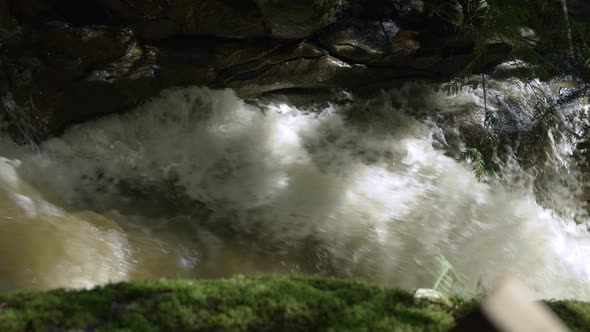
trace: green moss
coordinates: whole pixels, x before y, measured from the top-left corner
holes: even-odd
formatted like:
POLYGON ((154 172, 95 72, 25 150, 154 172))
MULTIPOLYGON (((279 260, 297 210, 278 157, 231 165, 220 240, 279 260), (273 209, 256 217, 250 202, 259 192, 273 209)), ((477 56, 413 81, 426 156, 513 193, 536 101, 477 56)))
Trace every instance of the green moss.
POLYGON ((576 301, 552 301, 547 303, 552 310, 563 320, 572 332, 590 331, 590 304, 576 301))
MULTIPOLYGON (((473 304, 454 301, 454 307, 447 307, 422 301, 416 302, 410 293, 391 289, 384 289, 358 282, 321 278, 294 278, 278 276, 257 278, 238 277, 232 279, 207 281, 183 280, 164 280, 115 284, 90 290, 74 291, 57 290, 48 292, 24 292, 0 297, 0 331, 56 331, 79 330, 111 331, 446 331, 454 325, 457 317, 465 314, 473 304)), ((590 326, 590 310, 587 304, 575 302, 552 302, 551 307, 576 331, 590 326)))

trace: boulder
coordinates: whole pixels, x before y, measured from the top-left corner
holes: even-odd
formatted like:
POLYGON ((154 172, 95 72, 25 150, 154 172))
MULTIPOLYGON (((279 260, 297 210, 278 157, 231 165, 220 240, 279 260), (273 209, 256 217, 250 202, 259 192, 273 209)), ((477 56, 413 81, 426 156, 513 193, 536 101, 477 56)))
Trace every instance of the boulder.
POLYGON ((270 36, 274 38, 287 39, 301 39, 312 35, 336 20, 339 13, 347 8, 348 1, 342 0, 302 0, 298 1, 284 0, 255 0, 257 5, 260 9, 270 36))
POLYGON ((340 0, 306 0, 298 2, 278 0, 149 0, 88 0, 83 3, 73 0, 26 0, 15 2, 0 0, 0 60, 4 74, 3 85, 18 109, 34 109, 38 121, 20 121, 31 126, 30 131, 56 134, 67 125, 93 117, 129 109, 163 89, 177 86, 204 85, 216 88, 234 88, 241 97, 254 97, 270 91, 303 88, 349 88, 373 91, 377 88, 398 86, 409 79, 444 80, 463 70, 478 72, 507 58, 511 49, 507 44, 490 44, 483 60, 474 58, 472 41, 422 12, 421 1, 399 0, 366 0, 355 2, 340 0))
POLYGON ((111 22, 124 22, 132 25, 140 32, 142 37, 149 40, 165 38, 180 34, 187 35, 203 35, 227 38, 242 38, 259 37, 265 35, 265 26, 261 11, 253 0, 178 0, 174 1, 160 0, 156 1, 134 0, 104 0, 104 6, 111 22))
POLYGON ((385 22, 376 20, 370 21, 366 21, 358 19, 342 21, 328 28, 320 34, 319 39, 321 44, 332 53, 340 57, 354 62, 365 63, 373 63, 380 62, 387 55, 391 53, 390 47, 391 41, 400 29, 393 21, 385 22))
POLYGON ((28 48, 41 57, 48 63, 55 62, 59 59, 69 59, 79 61, 86 66, 101 64, 121 58, 125 55, 134 36, 133 32, 129 29, 104 26, 82 27, 74 27, 67 23, 58 21, 50 21, 41 23, 39 28, 31 31, 25 43, 28 48))

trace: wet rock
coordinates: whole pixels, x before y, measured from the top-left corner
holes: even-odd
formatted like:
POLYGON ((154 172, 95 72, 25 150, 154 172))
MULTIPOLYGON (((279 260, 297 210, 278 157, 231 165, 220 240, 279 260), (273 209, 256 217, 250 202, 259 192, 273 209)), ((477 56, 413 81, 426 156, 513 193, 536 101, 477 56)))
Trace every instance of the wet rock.
POLYGON ((39 70, 42 64, 38 58, 28 56, 24 56, 12 61, 5 61, 4 64, 10 87, 17 90, 21 90, 26 89, 34 83, 35 75, 39 70))
POLYGON ((336 25, 332 26, 320 35, 319 40, 324 47, 334 54, 342 58, 357 62, 367 63, 378 62, 390 53, 390 41, 400 29, 394 22, 368 21, 363 21, 359 19, 354 19, 340 22, 336 25))
POLYGON ((392 54, 406 54, 413 51, 417 50, 421 48, 421 44, 419 39, 420 33, 416 31, 407 31, 400 31, 394 35, 391 41, 390 50, 392 54))
POLYGON ((15 19, 12 15, 7 1, 0 1, 0 42, 8 38, 19 28, 17 23, 15 19))
POLYGON ((504 60, 510 52, 510 47, 504 44, 490 44, 482 62, 473 55, 473 42, 425 15, 421 1, 401 0, 366 0, 355 2, 340 0, 306 0, 297 2, 278 0, 177 0, 90 0, 82 5, 74 0, 26 0, 15 2, 0 1, 0 60, 4 68, 6 85, 18 108, 33 104, 49 133, 56 133, 69 124, 104 114, 123 111, 134 106, 163 89, 176 86, 205 85, 217 88, 233 87, 241 97, 252 97, 274 90, 316 88, 351 88, 373 92, 377 88, 397 86, 411 79, 444 80, 461 71, 479 71, 504 60), (9 29, 12 33, 10 38, 4 37, 9 29))
POLYGON ((129 23, 132 22, 138 22, 146 20, 152 20, 165 17, 184 17, 180 13, 184 11, 185 15, 189 15, 189 10, 191 6, 191 1, 184 0, 176 1, 166 1, 156 0, 152 1, 132 0, 103 0, 103 6, 108 14, 108 19, 112 22, 116 21, 129 23))
POLYGON ((163 40, 168 38, 172 38, 177 35, 181 33, 181 26, 176 22, 170 19, 166 18, 162 18, 158 19, 148 20, 140 22, 135 25, 135 30, 137 35, 139 39, 150 41, 154 41, 163 40))
POLYGON ((123 77, 115 81, 97 80, 88 79, 67 87, 60 93, 45 101, 47 103, 46 110, 52 113, 48 126, 50 131, 59 132, 67 124, 79 122, 88 119, 101 115, 118 112, 135 106, 142 101, 158 92, 159 88, 154 79, 150 76, 146 77, 138 76, 140 77, 123 77))
MULTIPOLYGON (((398 86, 411 77, 427 77, 427 73, 409 68, 378 68, 359 63, 351 62, 332 55, 317 44, 309 42, 302 42, 295 44, 287 44, 280 47, 274 52, 270 53, 262 58, 232 68, 221 73, 211 85, 215 87, 230 87, 236 90, 241 97, 252 97, 269 91, 296 88, 355 88, 369 87, 374 84, 378 86, 398 86)), ((369 89, 374 91, 374 87, 369 89)))
POLYGON ((103 24, 107 23, 107 12, 103 6, 101 0, 87 0, 83 1, 73 0, 51 0, 54 9, 70 23, 78 26, 89 25, 103 24))
POLYGON ((129 29, 113 28, 104 26, 84 27, 72 27, 70 24, 58 21, 51 21, 41 25, 40 27, 32 32, 30 36, 29 47, 34 48, 35 53, 45 58, 50 62, 57 57, 62 58, 78 60, 88 65, 104 63, 123 57, 126 53, 130 43, 134 39, 133 32, 129 29))
POLYGON ((255 0, 170 1, 107 0, 104 6, 110 17, 110 21, 122 21, 129 22, 135 25, 143 38, 152 40, 161 38, 179 33, 193 35, 204 35, 228 38, 239 38, 268 36, 281 39, 302 39, 313 34, 334 21, 339 11, 346 6, 344 0, 320 0, 286 1, 255 0))
POLYGON ((341 84, 344 87, 355 85, 361 82, 354 80, 361 77, 367 69, 366 65, 349 64, 331 56, 327 55, 316 58, 300 58, 266 66, 254 71, 242 73, 233 77, 227 82, 227 86, 237 90, 238 94, 243 97, 255 96, 264 92, 292 88, 327 88, 336 86, 341 84))
POLYGON ((58 12, 51 1, 43 0, 27 0, 17 1, 3 0, 8 3, 8 5, 12 18, 24 25, 34 24, 46 19, 50 20, 63 17, 58 12))
POLYGON ((522 61, 510 61, 495 67, 491 73, 491 77, 495 79, 504 79, 512 77, 517 77, 528 80, 531 80, 535 78, 534 69, 529 65, 522 61))
POLYGON ((169 1, 165 0, 150 1, 138 0, 105 0, 104 5, 105 9, 109 14, 109 20, 113 22, 124 22, 134 25, 142 32, 141 36, 147 39, 159 39, 171 36, 175 34, 204 35, 228 38, 236 38, 257 37, 265 35, 265 28, 262 13, 255 3, 250 0, 218 0, 208 1, 200 0, 196 1, 188 0, 169 1))
POLYGON ((192 10, 189 9, 188 14, 183 12, 184 19, 183 32, 189 34, 214 36, 228 38, 235 38, 258 37, 265 35, 264 19, 260 10, 251 0, 226 0, 224 1, 197 1, 192 10))
POLYGON ((482 153, 487 163, 492 169, 497 166, 493 162, 504 161, 509 157, 515 157, 521 168, 526 169, 543 166, 547 160, 552 144, 549 129, 559 125, 560 116, 549 90, 543 85, 536 82, 525 83, 514 79, 492 79, 486 75, 487 109, 484 104, 482 90, 481 77, 473 76, 466 82, 469 90, 477 86, 479 99, 473 99, 461 100, 461 96, 457 96, 457 101, 449 104, 446 109, 436 110, 434 118, 443 131, 445 143, 443 147, 456 157, 466 148, 476 148, 482 153))
POLYGON ((135 44, 123 58, 95 69, 81 79, 62 88, 60 92, 43 99, 43 103, 53 114, 48 124, 52 131, 60 130, 66 123, 78 122, 95 116, 117 112, 133 107, 147 98, 157 93, 160 89, 156 75, 156 53, 147 48, 142 48, 135 44))
POLYGON ((334 58, 334 62, 322 62, 320 57, 327 56, 327 52, 316 45, 305 42, 299 43, 275 44, 273 51, 258 57, 253 56, 258 49, 259 53, 263 49, 255 48, 249 51, 250 55, 243 64, 234 63, 233 67, 222 66, 223 59, 218 59, 218 67, 224 69, 212 85, 221 87, 226 86, 236 89, 239 95, 246 97, 254 96, 269 91, 280 89, 298 87, 312 87, 327 86, 319 84, 322 79, 317 79, 334 68, 336 64, 348 67, 349 65, 334 58))
MULTIPOLYGON (((9 113, 14 111, 15 104, 12 95, 9 88, 7 75, 5 72, 3 63, 0 60, 0 121, 6 120, 9 115, 9 113)), ((3 129, 3 125, 0 123, 0 129, 3 129)))
POLYGON ((190 40, 173 40, 155 44, 151 50, 153 53, 155 63, 154 70, 158 83, 163 88, 175 86, 206 84, 212 80, 215 74, 213 64, 214 46, 206 41, 188 39, 190 40))
POLYGON ((240 71, 239 66, 250 68, 258 63, 264 62, 281 49, 286 47, 288 50, 286 55, 293 57, 304 56, 307 54, 301 53, 299 48, 291 48, 290 45, 295 45, 299 43, 288 42, 269 39, 259 39, 261 40, 231 41, 224 41, 216 44, 214 54, 214 64, 218 72, 224 72, 231 68, 240 71))
POLYGON ((335 21, 339 13, 347 7, 347 1, 341 0, 302 0, 298 1, 282 0, 255 0, 263 15, 270 36, 283 39, 301 39, 310 36, 331 23, 335 21))

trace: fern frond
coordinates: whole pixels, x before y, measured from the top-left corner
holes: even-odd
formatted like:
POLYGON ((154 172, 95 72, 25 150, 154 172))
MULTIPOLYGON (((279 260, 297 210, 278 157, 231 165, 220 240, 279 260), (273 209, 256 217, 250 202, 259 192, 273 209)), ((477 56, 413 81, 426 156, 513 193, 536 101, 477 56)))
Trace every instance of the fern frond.
POLYGON ((437 277, 434 285, 431 289, 447 294, 457 295, 463 298, 469 298, 474 296, 475 294, 465 286, 464 278, 460 274, 456 272, 451 263, 443 256, 439 255, 436 259, 436 263, 437 267, 436 274, 437 277))
POLYGON ((473 172, 477 180, 480 182, 484 180, 486 175, 486 164, 483 156, 481 152, 476 148, 468 148, 460 154, 458 160, 464 162, 473 163, 473 172))

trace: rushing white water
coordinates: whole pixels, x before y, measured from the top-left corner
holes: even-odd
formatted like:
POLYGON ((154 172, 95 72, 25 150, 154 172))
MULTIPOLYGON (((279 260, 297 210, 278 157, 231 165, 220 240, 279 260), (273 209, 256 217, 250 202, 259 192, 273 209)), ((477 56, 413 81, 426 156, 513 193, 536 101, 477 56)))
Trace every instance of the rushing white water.
MULTIPOLYGON (((85 286, 126 279, 180 275, 209 277, 276 272, 309 273, 361 278, 384 285, 409 288, 432 286, 435 257, 444 255, 472 288, 479 281, 488 284, 505 275, 514 275, 527 282, 541 297, 590 299, 590 237, 585 228, 575 223, 572 209, 582 209, 575 200, 577 181, 561 181, 560 168, 572 169, 571 143, 552 141, 546 166, 555 169, 543 181, 552 185, 541 207, 534 192, 538 171, 526 171, 510 158, 502 160, 504 181, 478 183, 469 166, 447 155, 443 149, 450 147, 433 119, 441 112, 476 112, 482 105, 481 91, 465 90, 453 98, 421 86, 411 85, 374 99, 320 107, 299 108, 275 101, 259 106, 247 105, 232 92, 195 88, 168 91, 133 112, 108 117, 70 128, 63 136, 43 143, 35 153, 25 150, 4 137, 0 142, 0 182, 0 289, 85 286)), ((515 82, 497 83, 502 92, 526 100, 527 88, 515 82)))

